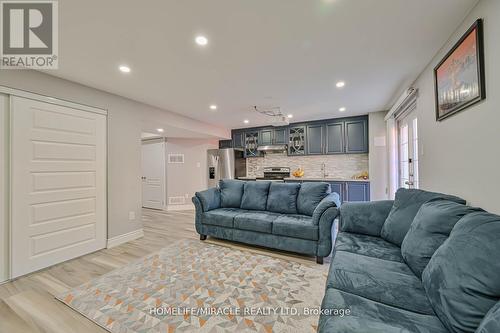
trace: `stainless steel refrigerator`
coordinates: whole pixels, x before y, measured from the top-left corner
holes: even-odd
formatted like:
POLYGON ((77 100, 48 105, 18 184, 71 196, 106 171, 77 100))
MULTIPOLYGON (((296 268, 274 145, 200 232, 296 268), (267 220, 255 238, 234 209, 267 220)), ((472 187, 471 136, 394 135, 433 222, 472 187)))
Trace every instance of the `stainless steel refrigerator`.
POLYGON ((208 187, 216 187, 220 179, 238 179, 238 177, 246 177, 246 160, 244 157, 244 151, 242 150, 230 148, 224 149, 213 149, 207 150, 207 157, 208 187))

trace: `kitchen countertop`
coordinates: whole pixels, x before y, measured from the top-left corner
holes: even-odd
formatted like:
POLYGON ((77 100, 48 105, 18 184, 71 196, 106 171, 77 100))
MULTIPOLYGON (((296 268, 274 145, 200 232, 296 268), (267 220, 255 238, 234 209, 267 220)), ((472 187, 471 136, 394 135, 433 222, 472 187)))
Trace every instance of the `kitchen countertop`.
POLYGON ((285 181, 291 181, 289 180, 297 181, 301 181, 299 180, 306 181, 317 181, 336 182, 334 181, 343 182, 370 182, 369 178, 368 180, 360 179, 345 179, 329 177, 322 178, 320 177, 288 177, 290 178, 285 178, 285 181))
MULTIPOLYGON (((334 181, 343 182, 370 182, 369 178, 368 180, 360 179, 348 179, 334 178, 328 177, 324 178, 318 177, 287 177, 289 178, 284 178, 285 181, 315 181, 336 182, 334 181)), ((256 177, 238 177, 239 180, 256 180, 256 177)))

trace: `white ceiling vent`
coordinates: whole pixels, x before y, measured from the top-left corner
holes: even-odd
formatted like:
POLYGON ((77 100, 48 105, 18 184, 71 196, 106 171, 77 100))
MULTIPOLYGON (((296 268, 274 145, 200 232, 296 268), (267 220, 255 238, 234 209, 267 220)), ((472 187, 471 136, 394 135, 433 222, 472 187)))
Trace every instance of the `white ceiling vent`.
POLYGON ((168 154, 168 163, 175 163, 180 164, 184 163, 184 154, 168 154))

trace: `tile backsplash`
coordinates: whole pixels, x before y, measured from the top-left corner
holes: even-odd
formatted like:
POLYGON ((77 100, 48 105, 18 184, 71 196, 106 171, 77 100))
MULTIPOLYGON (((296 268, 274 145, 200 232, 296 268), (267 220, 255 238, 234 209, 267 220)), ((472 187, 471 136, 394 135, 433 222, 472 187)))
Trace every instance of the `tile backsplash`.
POLYGON ((263 157, 259 157, 247 158, 247 177, 263 177, 263 167, 290 167, 291 172, 300 167, 305 171, 304 177, 315 178, 322 177, 321 165, 325 163, 327 177, 331 178, 346 179, 350 179, 355 175, 368 170, 369 166, 368 154, 353 154, 331 155, 305 156, 289 156, 285 153, 274 153, 267 154, 263 157))

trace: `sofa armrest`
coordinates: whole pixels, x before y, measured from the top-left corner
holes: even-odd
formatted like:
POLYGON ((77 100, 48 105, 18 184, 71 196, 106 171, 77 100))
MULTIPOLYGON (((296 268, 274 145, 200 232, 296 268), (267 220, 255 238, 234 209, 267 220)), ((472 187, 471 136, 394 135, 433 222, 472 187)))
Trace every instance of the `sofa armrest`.
POLYGON ((221 202, 220 194, 220 190, 216 188, 210 188, 206 190, 198 192, 195 193, 195 197, 198 198, 201 203, 202 208, 203 212, 206 212, 215 209, 220 208, 221 202))
POLYGON ((362 202, 344 203, 340 209, 340 231, 376 236, 380 236, 382 227, 393 206, 394 200, 383 200, 385 201, 362 202))
POLYGON ((318 205, 315 209, 312 216, 314 225, 319 225, 322 215, 329 209, 327 208, 336 207, 340 207, 340 199, 338 194, 336 193, 331 193, 323 199, 318 205))

